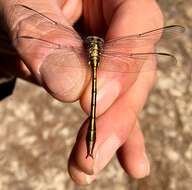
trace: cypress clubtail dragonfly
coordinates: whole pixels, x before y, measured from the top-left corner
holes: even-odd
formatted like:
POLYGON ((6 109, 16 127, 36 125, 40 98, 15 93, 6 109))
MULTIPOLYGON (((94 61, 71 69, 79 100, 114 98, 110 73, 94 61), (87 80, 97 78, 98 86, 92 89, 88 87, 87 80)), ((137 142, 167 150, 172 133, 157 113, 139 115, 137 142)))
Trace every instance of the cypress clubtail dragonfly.
POLYGON ((92 82, 92 89, 91 108, 89 125, 87 131, 86 141, 87 145, 87 154, 86 158, 89 156, 93 158, 93 153, 96 140, 96 112, 97 90, 97 71, 116 72, 124 74, 136 74, 132 83, 136 80, 138 73, 143 72, 151 71, 156 69, 156 65, 154 64, 154 60, 157 57, 166 57, 170 63, 175 63, 176 61, 175 57, 171 54, 159 52, 155 52, 152 47, 160 36, 165 40, 167 40, 184 32, 184 28, 182 26, 176 25, 167 26, 138 34, 121 36, 115 39, 105 40, 97 36, 89 36, 84 39, 71 27, 66 26, 52 19, 44 14, 25 5, 17 4, 16 9, 27 12, 29 16, 41 21, 39 25, 42 31, 42 33, 32 33, 29 35, 21 34, 17 34, 16 40, 33 41, 38 41, 39 45, 46 49, 46 48, 50 48, 54 50, 61 50, 66 55, 76 55, 81 60, 79 65, 71 63, 69 64, 65 63, 64 67, 72 68, 89 69, 90 67, 92 82), (57 40, 49 40, 46 36, 46 31, 59 31, 60 33, 57 40), (140 51, 141 48, 145 48, 149 46, 149 52, 144 52, 140 51), (66 42, 65 45, 58 40, 64 37, 66 42), (45 31, 43 31, 44 27, 45 31))

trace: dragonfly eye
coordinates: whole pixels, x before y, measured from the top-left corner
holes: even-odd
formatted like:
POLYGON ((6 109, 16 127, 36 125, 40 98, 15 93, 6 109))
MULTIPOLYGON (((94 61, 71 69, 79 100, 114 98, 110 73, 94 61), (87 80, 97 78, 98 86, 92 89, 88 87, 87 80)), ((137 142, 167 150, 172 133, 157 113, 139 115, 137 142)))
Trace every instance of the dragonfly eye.
POLYGON ((104 42, 105 41, 101 38, 96 36, 89 36, 85 39, 85 43, 87 47, 90 47, 95 45, 96 43, 99 47, 103 47, 102 46, 104 42))

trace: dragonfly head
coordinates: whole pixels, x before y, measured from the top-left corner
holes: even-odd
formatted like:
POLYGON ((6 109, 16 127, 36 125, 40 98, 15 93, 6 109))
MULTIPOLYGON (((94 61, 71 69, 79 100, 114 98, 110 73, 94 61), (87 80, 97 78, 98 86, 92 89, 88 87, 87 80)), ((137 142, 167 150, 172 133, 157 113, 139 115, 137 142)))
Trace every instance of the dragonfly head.
POLYGON ((101 38, 97 36, 89 36, 85 39, 85 43, 86 47, 90 48, 94 46, 96 45, 94 44, 97 44, 99 48, 103 48, 102 47, 104 43, 104 40, 101 38))

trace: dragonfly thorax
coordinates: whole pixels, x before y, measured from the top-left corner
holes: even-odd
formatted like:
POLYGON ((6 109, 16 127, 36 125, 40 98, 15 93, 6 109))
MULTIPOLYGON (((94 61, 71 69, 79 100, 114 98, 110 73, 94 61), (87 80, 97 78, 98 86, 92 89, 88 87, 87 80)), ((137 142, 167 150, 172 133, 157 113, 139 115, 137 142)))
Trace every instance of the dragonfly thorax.
POLYGON ((88 51, 88 54, 90 62, 94 62, 93 61, 98 63, 99 62, 101 53, 103 48, 104 40, 102 38, 95 36, 88 36, 85 41, 86 46, 88 51))

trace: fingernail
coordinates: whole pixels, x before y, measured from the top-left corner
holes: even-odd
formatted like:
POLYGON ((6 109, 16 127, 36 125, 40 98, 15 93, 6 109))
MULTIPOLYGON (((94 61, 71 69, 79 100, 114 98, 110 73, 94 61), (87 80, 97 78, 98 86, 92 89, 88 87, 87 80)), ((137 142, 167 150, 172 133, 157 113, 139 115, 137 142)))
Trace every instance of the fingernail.
POLYGON ((116 152, 120 145, 120 141, 118 137, 115 135, 113 135, 109 137, 101 146, 97 151, 96 153, 96 157, 94 161, 93 170, 95 174, 102 170, 107 164, 110 161, 114 154, 116 152))
POLYGON ((145 152, 143 155, 142 161, 141 159, 140 163, 138 163, 137 176, 137 178, 142 178, 148 176, 150 172, 150 166, 148 158, 145 152))
POLYGON ((150 165, 148 157, 146 153, 144 153, 145 165, 145 173, 146 175, 144 176, 148 176, 150 173, 150 165))
POLYGON ((86 182, 87 184, 91 184, 96 178, 96 176, 94 175, 88 175, 84 176, 86 177, 86 182))

